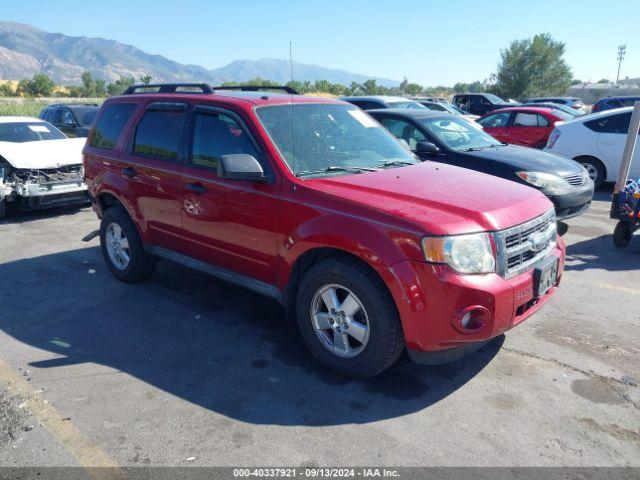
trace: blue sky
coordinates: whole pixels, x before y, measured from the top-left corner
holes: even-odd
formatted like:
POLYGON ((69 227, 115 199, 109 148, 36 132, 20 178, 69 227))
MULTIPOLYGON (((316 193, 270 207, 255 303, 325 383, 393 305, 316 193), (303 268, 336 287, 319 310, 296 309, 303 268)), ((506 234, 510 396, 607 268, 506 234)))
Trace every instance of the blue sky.
POLYGON ((450 85, 458 81, 468 82, 487 78, 495 69, 499 59, 499 52, 513 40, 531 37, 537 33, 547 32, 566 44, 566 59, 574 72, 574 78, 596 81, 603 77, 615 80, 617 44, 627 43, 627 57, 622 67, 621 77, 640 77, 640 5, 637 0, 599 1, 540 0, 450 1, 405 0, 401 2, 369 0, 324 0, 315 2, 276 0, 207 1, 121 0, 66 2, 43 0, 20 0, 5 3, 0 13, 0 18, 30 24, 48 31, 113 39, 180 62, 197 64, 209 68, 219 67, 237 59, 288 58, 289 40, 293 41, 295 61, 345 69, 358 73, 400 79, 404 76, 423 85, 450 85))

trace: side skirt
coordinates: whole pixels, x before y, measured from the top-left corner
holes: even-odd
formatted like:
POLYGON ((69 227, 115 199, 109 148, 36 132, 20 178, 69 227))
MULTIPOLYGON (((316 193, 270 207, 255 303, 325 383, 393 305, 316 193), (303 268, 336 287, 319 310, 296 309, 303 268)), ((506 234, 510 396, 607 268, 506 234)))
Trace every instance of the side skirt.
POLYGON ((145 250, 150 254, 160 257, 213 276, 217 278, 237 285, 248 289, 265 296, 273 298, 280 303, 284 304, 283 294, 276 286, 255 279, 247 276, 230 271, 176 252, 161 247, 146 245, 145 250))

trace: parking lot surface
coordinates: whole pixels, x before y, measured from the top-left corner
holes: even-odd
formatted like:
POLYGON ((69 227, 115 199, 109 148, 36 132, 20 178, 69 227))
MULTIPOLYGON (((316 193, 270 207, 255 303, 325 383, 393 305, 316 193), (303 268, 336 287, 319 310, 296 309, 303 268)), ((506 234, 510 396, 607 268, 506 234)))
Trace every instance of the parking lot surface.
POLYGON ((0 465, 237 466, 433 466, 463 465, 520 466, 640 466, 640 237, 625 250, 615 249, 610 238, 615 223, 608 218, 609 192, 600 192, 588 213, 567 222, 568 261, 560 290, 540 313, 475 354, 456 363, 439 367, 418 366, 403 358, 396 366, 373 380, 351 382, 326 371, 316 364, 294 331, 285 325, 281 308, 274 301, 163 260, 149 282, 130 286, 117 281, 103 264, 97 239, 85 244, 80 239, 99 225, 90 208, 20 214, 0 224, 0 465))

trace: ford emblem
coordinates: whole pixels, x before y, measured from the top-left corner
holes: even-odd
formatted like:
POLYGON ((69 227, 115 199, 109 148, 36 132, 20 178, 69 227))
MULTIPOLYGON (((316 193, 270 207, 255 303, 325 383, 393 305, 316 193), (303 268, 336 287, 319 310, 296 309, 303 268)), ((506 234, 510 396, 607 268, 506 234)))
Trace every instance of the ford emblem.
POLYGON ((531 249, 535 252, 539 252, 543 250, 547 246, 548 242, 547 236, 543 233, 539 233, 534 235, 529 238, 529 242, 531 246, 531 249))

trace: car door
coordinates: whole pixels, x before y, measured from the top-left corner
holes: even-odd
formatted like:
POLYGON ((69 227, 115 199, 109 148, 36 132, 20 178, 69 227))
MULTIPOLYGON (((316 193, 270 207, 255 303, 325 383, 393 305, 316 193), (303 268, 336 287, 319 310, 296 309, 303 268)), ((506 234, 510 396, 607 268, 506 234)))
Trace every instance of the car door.
POLYGON ((547 119, 538 113, 532 112, 516 111, 510 126, 507 128, 507 143, 530 147, 536 147, 540 145, 548 134, 549 123, 547 119))
POLYGON ((271 284, 275 283, 275 261, 277 254, 277 228, 278 214, 281 210, 279 194, 279 185, 272 173, 265 155, 239 115, 232 111, 210 106, 196 106, 191 121, 192 128, 189 161, 182 172, 181 208, 182 222, 188 245, 188 255, 231 271, 271 284), (217 169, 222 155, 241 154, 251 154, 263 165, 265 172, 274 180, 266 183, 260 182, 231 180, 218 177, 217 169))
MULTIPOLYGON (((598 132, 597 143, 597 148, 599 153, 607 165, 608 178, 615 178, 620 167, 628 133, 631 116, 631 112, 612 115, 588 122, 589 125, 598 132)), ((640 175, 640 149, 636 147, 631 165, 630 176, 637 177, 640 175)))
POLYGON ((133 194, 135 207, 144 224, 149 241, 153 245, 175 250, 180 248, 183 236, 180 209, 180 196, 184 185, 180 175, 185 156, 185 125, 189 107, 186 103, 154 102, 148 104, 141 113, 129 140, 128 145, 119 162, 121 176, 133 194))
POLYGON ((508 128, 511 112, 501 112, 492 114, 478 120, 477 123, 481 125, 484 131, 501 142, 508 143, 508 128))

